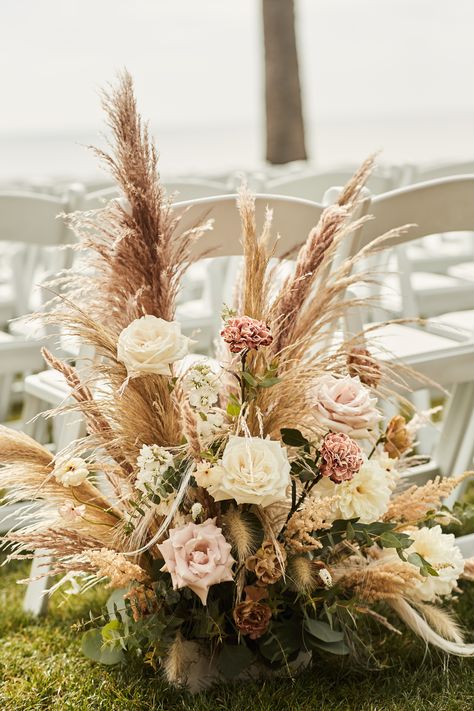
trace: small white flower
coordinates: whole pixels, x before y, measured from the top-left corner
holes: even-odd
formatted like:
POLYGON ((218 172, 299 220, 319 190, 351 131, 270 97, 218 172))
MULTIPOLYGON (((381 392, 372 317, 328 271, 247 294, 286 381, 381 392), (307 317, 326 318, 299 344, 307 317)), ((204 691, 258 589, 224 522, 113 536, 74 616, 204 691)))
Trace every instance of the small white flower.
POLYGON ((168 469, 173 466, 174 460, 170 452, 164 448, 157 445, 143 445, 140 450, 140 453, 137 459, 137 465, 139 469, 135 483, 135 488, 146 494, 151 492, 156 493, 159 488, 161 478, 168 469))
POLYGON ((76 506, 72 500, 65 500, 63 504, 59 509, 59 513, 62 518, 69 523, 73 523, 80 519, 85 515, 86 511, 86 506, 83 504, 76 506))
POLYGON ((218 387, 218 377, 209 365, 201 363, 194 366, 188 370, 183 379, 182 384, 184 390, 188 396, 188 401, 192 407, 201 411, 205 412, 217 402, 219 390, 218 387))
POLYGON ((332 587, 333 583, 332 577, 328 570, 326 568, 322 568, 319 572, 319 576, 323 583, 326 588, 328 588, 332 587))
POLYGON ((196 501, 191 508, 191 514, 193 521, 195 521, 201 516, 203 509, 201 503, 197 502, 196 501))
POLYGON ((181 334, 181 325, 175 321, 169 321, 150 315, 146 315, 131 322, 119 335, 117 349, 117 358, 126 366, 128 375, 132 377, 147 374, 171 375, 171 364, 187 355, 191 341, 190 339, 181 334))
POLYGON ((209 486, 209 491, 216 501, 234 499, 238 504, 251 503, 265 507, 282 500, 286 499, 288 488, 290 484, 290 464, 288 460, 286 450, 278 441, 256 437, 242 437, 231 435, 224 450, 221 463, 222 469, 222 476, 218 484, 209 486))
POLYGON ((218 465, 214 465, 209 462, 198 462, 193 473, 195 479, 198 486, 205 488, 218 485, 222 477, 223 473, 222 467, 218 465))
POLYGON ((67 460, 64 460, 56 465, 53 473, 57 481, 66 487, 81 485, 87 478, 89 473, 86 463, 81 457, 74 457, 67 460))
POLYGON ((197 428, 199 437, 204 440, 208 439, 218 431, 224 424, 224 417, 222 412, 216 410, 206 413, 205 414, 205 419, 198 417, 197 420, 197 428))

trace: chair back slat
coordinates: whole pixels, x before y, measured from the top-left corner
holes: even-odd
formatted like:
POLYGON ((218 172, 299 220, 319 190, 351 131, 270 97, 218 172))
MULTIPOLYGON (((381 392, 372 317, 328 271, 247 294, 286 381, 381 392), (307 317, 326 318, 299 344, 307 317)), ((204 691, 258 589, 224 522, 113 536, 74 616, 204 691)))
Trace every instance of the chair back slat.
POLYGON ((433 234, 474 230, 474 175, 454 177, 417 184, 373 197, 368 211, 373 217, 355 237, 352 246, 352 252, 355 253, 381 235, 395 228, 408 224, 413 225, 405 234, 396 235, 385 243, 387 247, 394 247, 433 234))
POLYGON ((0 192, 0 241, 17 242, 24 244, 40 246, 59 246, 72 240, 72 235, 61 219, 57 219, 58 215, 66 210, 67 206, 66 199, 34 193, 6 191, 8 192, 0 192))
MULTIPOLYGON (((208 256, 218 257, 223 256, 242 256, 240 215, 236 205, 237 195, 225 195, 175 203, 175 210, 182 214, 177 230, 178 235, 209 219, 214 221, 212 231, 207 232, 194 244, 194 253, 197 257, 205 251, 208 256)), ((282 257, 299 247, 306 239, 310 231, 317 223, 324 209, 322 204, 294 198, 269 195, 256 195, 256 213, 257 229, 262 230, 267 208, 273 211, 273 232, 281 236, 276 245, 275 256, 282 257)))

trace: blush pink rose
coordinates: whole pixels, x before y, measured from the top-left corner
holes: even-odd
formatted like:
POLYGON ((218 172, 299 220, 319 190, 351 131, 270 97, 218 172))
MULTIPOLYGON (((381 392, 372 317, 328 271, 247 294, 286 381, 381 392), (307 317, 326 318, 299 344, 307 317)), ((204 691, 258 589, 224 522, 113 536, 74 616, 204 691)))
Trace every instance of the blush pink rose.
POLYGON ((382 416, 376 408, 376 398, 371 397, 370 390, 360 382, 359 377, 352 377, 348 375, 342 378, 337 378, 329 374, 321 377, 316 386, 314 394, 315 398, 315 407, 314 414, 319 425, 324 429, 343 433, 355 438, 370 438, 370 432, 376 429, 377 425, 382 416))
POLYGON ((210 586, 220 583, 233 580, 232 567, 235 562, 230 553, 231 547, 223 535, 221 529, 216 526, 215 519, 207 519, 204 523, 198 524, 191 522, 182 527, 170 530, 168 539, 158 546, 166 564, 160 570, 170 573, 174 589, 189 587, 197 595, 205 606, 210 586))

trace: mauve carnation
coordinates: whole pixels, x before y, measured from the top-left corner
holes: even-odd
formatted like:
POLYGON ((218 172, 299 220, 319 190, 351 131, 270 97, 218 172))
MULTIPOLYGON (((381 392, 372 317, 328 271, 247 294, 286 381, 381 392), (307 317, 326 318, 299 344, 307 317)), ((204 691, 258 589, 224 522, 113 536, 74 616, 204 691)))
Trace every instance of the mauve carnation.
POLYGON ((166 564, 160 569, 171 574, 174 589, 188 587, 197 594, 203 605, 206 605, 209 587, 216 584, 233 580, 232 567, 235 562, 230 553, 231 547, 215 523, 216 519, 209 519, 199 525, 191 522, 182 527, 170 530, 168 539, 158 546, 166 564))
POLYGON ((322 458, 321 472, 322 476, 330 478, 335 483, 351 480, 361 467, 363 463, 363 458, 361 450, 355 441, 343 433, 331 433, 326 436, 320 453, 322 458))
POLYGON ((258 350, 259 347, 271 345, 273 339, 269 327, 262 321, 256 320, 246 316, 228 318, 226 324, 220 334, 228 345, 231 353, 238 353, 244 350, 258 350))

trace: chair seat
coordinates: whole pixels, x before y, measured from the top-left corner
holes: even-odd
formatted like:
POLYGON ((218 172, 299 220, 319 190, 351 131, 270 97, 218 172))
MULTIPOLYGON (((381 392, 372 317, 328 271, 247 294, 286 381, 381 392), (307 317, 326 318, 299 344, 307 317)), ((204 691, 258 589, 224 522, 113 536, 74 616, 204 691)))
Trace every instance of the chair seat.
POLYGON ((44 361, 41 352, 42 342, 31 341, 0 331, 0 374, 13 373, 18 373, 28 371, 41 370, 44 366, 44 361))
POLYGON ((467 335, 474 335, 474 309, 469 310, 450 312, 441 315, 432 320, 435 322, 447 327, 451 327, 456 330, 467 335))
MULTIPOLYGON (((450 333, 448 328, 444 330, 439 325, 437 333, 420 327, 397 324, 386 324, 367 335, 367 343, 372 353, 381 360, 389 361, 406 365, 428 378, 441 385, 466 382, 474 380, 474 339, 459 340, 450 333)), ((369 329, 374 325, 369 324, 364 328, 369 329)))
MULTIPOLYGON (((420 314, 425 315, 433 315, 439 312, 440 305, 439 301, 443 299, 443 294, 450 298, 463 299, 465 295, 468 300, 465 305, 469 307, 474 300, 474 293, 473 284, 467 280, 444 274, 419 271, 411 273, 411 284, 416 296, 420 303, 420 314), (430 313, 430 303, 436 311, 430 313)), ((402 297, 400 291, 400 280, 397 274, 388 274, 383 280, 383 284, 378 302, 382 308, 391 313, 398 314, 403 312, 402 297)), ((456 307, 457 301, 450 306, 456 307)))
POLYGON ((457 264, 448 268, 447 273, 451 276, 456 278, 465 280, 470 281, 474 281, 474 261, 466 261, 460 264, 457 264))
POLYGON ((24 386, 25 395, 31 395, 53 406, 61 404, 70 394, 70 389, 63 375, 55 370, 47 370, 31 375, 25 377, 24 386))

